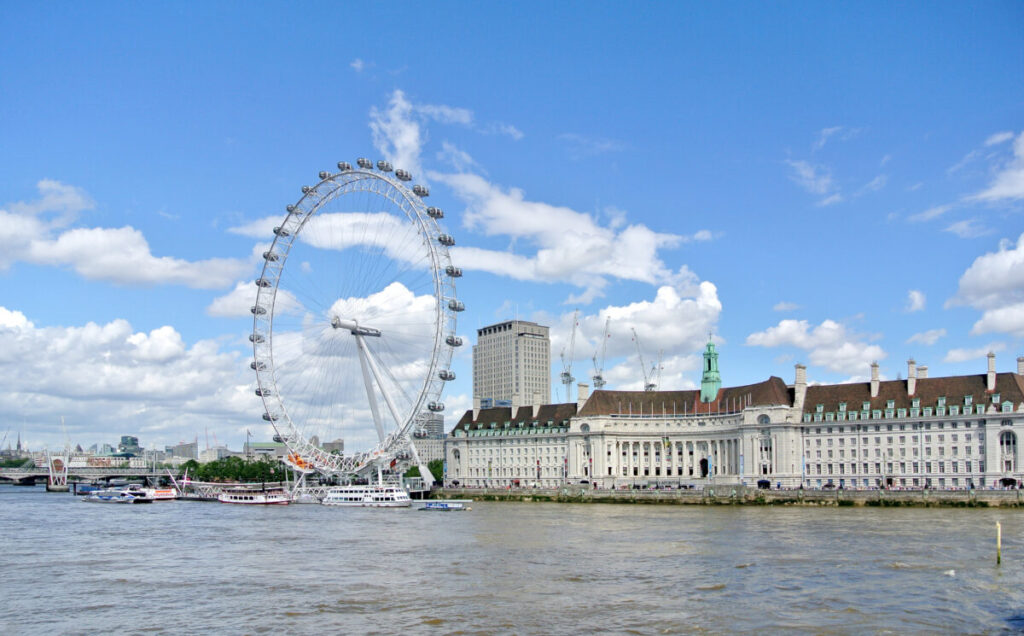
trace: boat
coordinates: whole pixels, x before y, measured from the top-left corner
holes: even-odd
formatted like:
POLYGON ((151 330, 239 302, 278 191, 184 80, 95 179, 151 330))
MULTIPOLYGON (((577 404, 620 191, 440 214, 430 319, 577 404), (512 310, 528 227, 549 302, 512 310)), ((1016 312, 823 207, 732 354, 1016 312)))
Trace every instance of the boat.
POLYGON ((223 490, 218 495, 217 500, 222 503, 249 505, 286 505, 291 503, 291 497, 285 489, 280 487, 261 487, 239 486, 223 490))
POLYGON ((469 511, 473 509, 465 504, 473 502, 471 500, 439 500, 435 501, 425 501, 419 510, 442 511, 469 511))
POLYGON ((125 503, 129 504, 138 503, 150 503, 153 499, 143 498, 139 498, 129 492, 125 489, 110 489, 109 488, 92 492, 83 498, 83 501, 98 503, 125 503))
POLYGON ((145 491, 149 497, 156 501, 162 501, 173 500, 177 498, 177 493, 175 489, 171 488, 146 488, 145 491))
POLYGON ((138 484, 131 484, 120 489, 134 498, 132 503, 151 503, 155 500, 149 489, 147 489, 138 484))
POLYGON ((350 485, 330 488, 321 502, 324 505, 359 507, 411 507, 411 499, 407 491, 397 486, 389 485, 350 485))

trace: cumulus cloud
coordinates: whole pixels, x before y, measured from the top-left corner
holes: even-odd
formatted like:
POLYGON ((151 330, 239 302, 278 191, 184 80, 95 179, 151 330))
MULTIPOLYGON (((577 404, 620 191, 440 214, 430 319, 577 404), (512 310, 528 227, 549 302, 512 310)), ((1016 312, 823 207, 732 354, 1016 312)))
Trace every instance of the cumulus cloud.
POLYGON ((37 184, 41 197, 35 201, 10 204, 0 211, 0 224, 6 228, 8 246, 0 255, 0 271, 7 270, 14 262, 22 261, 40 265, 70 268, 84 278, 128 285, 180 285, 201 289, 215 289, 227 286, 251 265, 246 261, 234 259, 212 259, 193 261, 153 255, 143 233, 131 227, 113 228, 65 228, 76 219, 79 212, 92 208, 93 202, 81 189, 44 179, 37 184))
POLYGON ((9 405, 8 418, 26 423, 42 443, 63 444, 63 434, 59 429, 60 416, 65 416, 71 437, 84 443, 113 441, 127 431, 141 431, 144 446, 157 447, 191 438, 207 424, 223 432, 243 428, 259 418, 260 409, 244 362, 237 354, 221 351, 216 342, 205 340, 188 345, 173 327, 165 326, 146 332, 136 332, 126 320, 115 320, 105 324, 37 327, 20 312, 0 307, 0 402, 9 405))
POLYGON ((911 313, 921 311, 925 308, 926 302, 925 294, 919 290, 909 290, 905 310, 907 313, 911 313))
POLYGON ((985 311, 982 316, 973 326, 971 330, 972 335, 992 333, 1005 333, 1020 338, 1024 338, 1024 303, 1017 303, 985 311))
POLYGON ((475 174, 444 174, 431 172, 430 177, 450 187, 467 206, 463 219, 467 228, 492 236, 508 236, 515 240, 523 240, 536 250, 532 256, 474 248, 453 248, 453 258, 464 267, 513 277, 523 280, 568 282, 586 288, 585 300, 599 296, 608 277, 645 282, 653 284, 670 283, 685 275, 669 270, 657 255, 660 249, 677 246, 685 241, 682 236, 656 232, 643 225, 629 225, 618 231, 601 225, 593 216, 564 207, 527 199, 523 191, 515 188, 504 189, 475 174))
MULTIPOLYGON (((593 359, 604 345, 606 358, 604 374, 609 389, 631 390, 643 388, 643 376, 633 332, 635 328, 644 360, 644 371, 649 372, 661 361, 661 387, 665 389, 691 388, 693 383, 692 371, 700 367, 700 351, 717 325, 722 309, 716 286, 709 281, 697 281, 694 276, 688 285, 677 286, 664 285, 658 288, 653 298, 622 305, 609 305, 593 313, 579 315, 575 346, 575 376, 582 382, 588 382, 593 368, 593 359), (608 329, 607 340, 605 334, 606 324, 608 329)), ((567 312, 558 317, 535 316, 551 324, 551 348, 555 359, 567 347, 573 329, 573 312, 567 312)))
POLYGON ((946 329, 940 328, 914 334, 906 341, 909 344, 914 343, 918 343, 930 346, 947 335, 946 329))
POLYGON ((1024 268, 1024 234, 1020 234, 1015 245, 1007 240, 1001 241, 998 250, 978 257, 960 278, 957 294, 946 303, 946 307, 962 305, 970 306, 983 312, 982 316, 973 326, 971 334, 1004 333, 1020 336, 1024 335, 1024 268))
POLYGON ((838 373, 854 374, 862 371, 864 367, 874 361, 884 359, 887 355, 881 347, 863 341, 863 337, 850 332, 843 324, 828 319, 813 328, 806 320, 781 320, 777 326, 749 335, 746 340, 746 345, 768 347, 793 346, 808 352, 810 364, 821 366, 838 373))
POLYGON ((989 352, 998 352, 1005 349, 1005 345, 1001 343, 991 343, 985 346, 973 349, 960 348, 949 350, 946 355, 943 361, 947 363, 958 363, 986 357, 989 352))
MULTIPOLYGON (((1024 198, 1024 131, 1013 140, 1013 156, 1001 165, 995 177, 986 189, 974 195, 969 199, 988 202, 995 202, 1007 200, 1018 200, 1024 198)), ((991 137, 990 140, 998 138, 1005 133, 991 137)))

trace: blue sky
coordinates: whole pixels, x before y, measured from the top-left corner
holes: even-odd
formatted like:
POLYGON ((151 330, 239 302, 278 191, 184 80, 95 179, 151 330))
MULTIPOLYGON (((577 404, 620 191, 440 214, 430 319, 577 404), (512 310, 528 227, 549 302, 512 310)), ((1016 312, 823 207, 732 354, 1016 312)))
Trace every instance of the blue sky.
MULTIPOLYGON (((0 217, 7 231, 0 266, 0 402, 6 429, 38 447, 62 445, 61 416, 73 440, 88 445, 136 432, 145 446, 169 444, 211 432, 238 448, 247 428, 268 437, 248 366, 246 294, 259 265, 258 242, 239 228, 281 212, 320 171, 360 156, 390 159, 428 185, 458 243, 451 256, 466 271, 458 290, 467 307, 457 330, 470 343, 477 327, 516 316, 552 325, 556 362, 578 307, 575 376, 586 379, 607 316, 613 318, 606 372, 611 388, 637 388, 643 380, 629 331, 637 328, 648 366, 662 353, 662 387, 670 389, 699 385, 699 356, 709 331, 719 345, 723 382, 734 386, 776 375, 791 383, 794 363, 805 362, 812 382, 863 380, 877 359, 885 377, 897 378, 912 356, 934 376, 982 372, 985 352, 996 350, 999 371, 1013 370, 1024 347, 1024 24, 1021 3, 474 3, 216 3, 126 4, 7 3, 0 14, 0 217)), ((471 401, 469 347, 453 363, 459 378, 447 391, 449 424, 471 401)))

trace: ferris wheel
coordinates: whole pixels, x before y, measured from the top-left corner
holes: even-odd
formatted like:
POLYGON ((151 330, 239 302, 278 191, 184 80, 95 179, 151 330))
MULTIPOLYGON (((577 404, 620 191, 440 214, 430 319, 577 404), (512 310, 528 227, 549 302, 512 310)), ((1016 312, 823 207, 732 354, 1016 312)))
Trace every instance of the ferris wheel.
POLYGON ((359 158, 356 166, 339 161, 337 173, 320 172, 317 184, 302 187, 302 195, 273 230, 273 241, 265 252, 253 307, 253 359, 250 366, 256 373, 258 394, 264 405, 263 419, 271 424, 288 449, 287 462, 300 471, 352 475, 415 451, 409 434, 431 416, 439 416, 445 407, 440 397, 445 383, 456 378, 449 367, 454 349, 463 343, 455 332, 457 313, 465 309, 456 296, 455 281, 463 272, 452 264, 448 250, 455 242, 440 224, 444 212, 423 202, 430 192, 424 185, 406 186, 412 175, 385 162, 359 158), (333 440, 343 440, 344 452, 332 444, 333 440))

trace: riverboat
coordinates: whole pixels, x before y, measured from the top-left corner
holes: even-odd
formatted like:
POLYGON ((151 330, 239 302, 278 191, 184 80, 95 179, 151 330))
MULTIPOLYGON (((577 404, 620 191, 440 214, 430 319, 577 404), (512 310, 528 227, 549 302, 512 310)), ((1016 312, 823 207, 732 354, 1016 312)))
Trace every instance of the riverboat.
POLYGON ((330 488, 321 503, 325 505, 359 507, 411 507, 411 499, 408 493, 403 489, 396 486, 384 485, 349 485, 330 488))
POLYGON ((432 511, 469 511, 473 509, 466 504, 473 500, 439 500, 437 501, 427 501, 418 509, 432 511))
POLYGON ((150 497, 155 501, 162 501, 173 500, 177 498, 177 493, 175 489, 171 488, 146 488, 145 491, 149 497, 150 497))
POLYGON ((153 500, 143 497, 137 497, 124 489, 103 489, 91 493, 83 498, 83 501, 97 503, 123 503, 127 504, 142 503, 149 503, 153 500))
POLYGON ((242 486, 222 490, 216 499, 221 503, 250 505, 286 505, 291 503, 291 496, 282 487, 249 487, 242 486))

